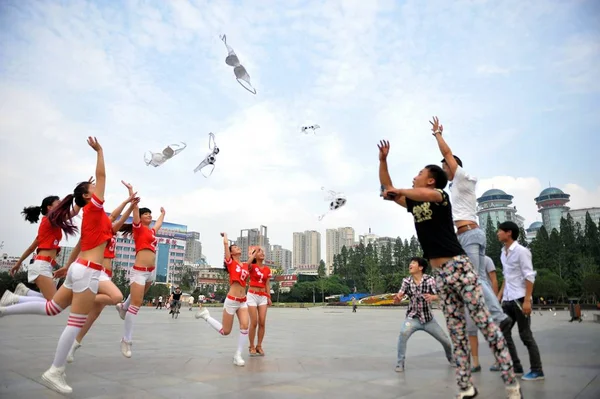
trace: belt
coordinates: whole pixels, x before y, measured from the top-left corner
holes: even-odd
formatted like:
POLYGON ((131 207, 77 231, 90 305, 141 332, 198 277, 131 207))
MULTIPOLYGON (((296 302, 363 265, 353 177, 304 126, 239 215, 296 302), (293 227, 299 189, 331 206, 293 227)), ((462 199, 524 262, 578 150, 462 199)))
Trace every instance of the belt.
POLYGON ((45 261, 49 263, 53 266, 55 267, 59 265, 58 264, 55 260, 55 259, 49 256, 41 256, 35 255, 34 258, 34 260, 38 260, 45 261))
POLYGON ((112 277, 113 274, 111 269, 104 268, 103 270, 107 275, 109 278, 113 278, 112 277))
POLYGON ((478 224, 476 223, 469 223, 469 224, 461 226, 458 228, 457 229, 457 235, 460 235, 467 231, 473 230, 479 228, 478 224))
POLYGON ((263 291, 257 291, 250 289, 249 289, 248 293, 249 293, 261 296, 269 297, 270 295, 263 291))
POLYGON ((86 267, 88 267, 95 270, 101 271, 104 269, 102 265, 100 264, 78 258, 75 262, 86 267))
POLYGON ((154 265, 153 267, 146 267, 134 265, 133 268, 135 270, 145 272, 151 272, 155 269, 154 265))
POLYGON ((227 296, 227 300, 228 299, 239 302, 243 303, 246 302, 246 298, 245 296, 241 298, 235 297, 231 295, 228 294, 227 296))

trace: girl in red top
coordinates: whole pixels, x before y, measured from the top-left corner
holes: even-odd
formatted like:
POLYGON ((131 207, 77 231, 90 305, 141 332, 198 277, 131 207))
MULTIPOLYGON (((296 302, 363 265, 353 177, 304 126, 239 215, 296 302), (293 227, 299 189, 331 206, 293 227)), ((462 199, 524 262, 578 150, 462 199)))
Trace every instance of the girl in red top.
MULTIPOLYGON (((81 347, 81 342, 106 305, 116 305, 122 301, 123 296, 119 288, 111 281, 112 275, 112 261, 115 257, 116 234, 123 225, 132 212, 134 207, 139 203, 139 199, 131 196, 113 211, 109 217, 112 223, 112 230, 114 234, 109 243, 104 249, 103 270, 99 279, 99 293, 96 295, 94 307, 90 313, 85 324, 78 334, 71 348, 67 357, 67 362, 70 363, 74 361, 74 357, 75 351, 81 347), (124 214, 117 219, 128 203, 131 203, 124 214)), ((67 263, 70 264, 74 262, 80 251, 81 242, 79 242, 73 250, 67 263)))
POLYGON ((250 316, 249 341, 249 350, 250 356, 264 356, 264 352, 262 348, 262 342, 264 338, 267 307, 271 305, 270 286, 271 271, 269 267, 263 265, 265 254, 262 248, 258 248, 254 260, 249 264, 250 280, 250 287, 248 291, 248 298, 247 302, 250 316), (255 348, 254 343, 257 327, 258 325, 258 341, 255 348))
MULTIPOLYGON (((121 342, 121 351, 124 357, 130 358, 132 355, 131 349, 134 320, 143 301, 143 297, 155 280, 156 248, 157 243, 156 234, 160 229, 164 220, 165 212, 164 208, 160 208, 161 214, 155 223, 153 227, 149 227, 152 221, 152 215, 150 209, 134 206, 133 211, 133 224, 126 224, 120 229, 124 234, 133 235, 136 252, 135 264, 130 272, 130 294, 126 301, 122 304, 117 304, 117 309, 124 320, 124 335, 121 342)), ((129 186, 130 192, 133 191, 129 186)))
MULTIPOLYGON (((51 389, 63 394, 70 394, 73 390, 66 382, 65 368, 67 355, 77 335, 85 323, 88 315, 93 307, 98 288, 99 277, 103 269, 102 264, 105 247, 113 235, 111 223, 103 208, 106 177, 103 150, 96 138, 88 137, 88 144, 97 152, 96 183, 84 182, 77 185, 73 193, 66 197, 49 212, 47 217, 52 224, 58 226, 68 235, 74 235, 78 229, 73 223, 71 211, 73 200, 77 206, 83 207, 83 214, 81 232, 81 252, 78 259, 69 267, 65 281, 51 301, 46 302, 44 314, 55 315, 71 304, 71 310, 66 327, 60 337, 52 366, 42 376, 42 382, 51 389)), ((11 314, 38 314, 37 308, 26 312, 12 312, 13 308, 38 305, 38 301, 0 309, 0 316, 11 314)))
MULTIPOLYGON (((200 309, 195 316, 197 319, 202 318, 217 331, 222 335, 229 335, 233 325, 234 314, 238 317, 240 333, 238 340, 238 347, 233 359, 233 363, 238 366, 244 366, 245 362, 241 354, 243 348, 248 338, 248 330, 249 318, 245 292, 246 282, 249 275, 247 264, 240 262, 241 249, 236 245, 230 245, 226 233, 222 233, 225 255, 225 259, 224 266, 229 275, 229 281, 230 287, 224 303, 224 307, 222 315, 222 323, 210 316, 208 309, 204 308, 199 303, 200 309)), ((252 262, 255 254, 253 253, 248 261, 252 262)))

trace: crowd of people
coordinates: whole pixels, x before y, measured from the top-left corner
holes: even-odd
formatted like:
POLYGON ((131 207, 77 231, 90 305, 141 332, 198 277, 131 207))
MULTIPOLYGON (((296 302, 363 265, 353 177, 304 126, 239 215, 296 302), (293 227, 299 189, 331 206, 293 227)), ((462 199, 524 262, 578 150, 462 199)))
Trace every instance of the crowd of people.
MULTIPOLYGON (((406 208, 413 216, 418 239, 423 250, 423 258, 413 258, 409 266, 409 276, 402 281, 396 300, 409 296, 408 310, 398 338, 397 372, 404 372, 406 346, 409 338, 415 331, 426 331, 442 344, 447 361, 455 367, 459 399, 474 398, 479 394, 470 374, 481 371, 478 354, 478 332, 482 333, 497 362, 489 369, 501 373, 508 399, 523 398, 518 376, 527 381, 545 379, 538 348, 530 327, 531 302, 535 275, 529 250, 518 243, 519 227, 513 222, 501 223, 496 236, 504 245, 501 255, 504 281, 499 289, 493 262, 485 256, 486 236, 478 224, 475 191, 477 180, 465 171, 461 159, 453 154, 443 137, 443 127, 435 117, 431 123, 433 133, 443 157, 440 165, 428 164, 414 177, 412 188, 400 189, 394 187, 386 164, 391 145, 386 140, 379 143, 379 175, 383 198, 406 208), (511 333, 515 323, 529 354, 531 370, 525 375, 511 333), (440 301, 450 338, 433 317, 431 304, 440 301), (450 195, 444 190, 450 181, 450 195)), ((66 395, 73 390, 66 382, 65 365, 72 361, 86 334, 106 305, 115 305, 124 324, 120 352, 127 358, 131 358, 134 324, 145 294, 154 282, 157 240, 156 235, 164 220, 165 210, 161 208, 159 217, 153 225, 151 209, 139 207, 140 199, 130 184, 122 182, 128 190, 127 198, 109 215, 103 210, 106 179, 103 150, 95 138, 89 137, 88 144, 97 154, 96 177, 78 184, 72 193, 61 200, 58 196, 45 197, 40 207, 25 208, 23 213, 27 222, 36 223, 42 217, 37 236, 13 268, 12 273, 18 271, 23 261, 33 253, 35 260, 28 270, 28 281, 40 288, 38 293, 22 284, 12 293, 8 290, 0 301, 0 316, 27 314, 55 316, 71 305, 67 325, 59 339, 53 363, 42 376, 42 381, 50 388, 66 395), (130 293, 124 302, 122 292, 111 282, 116 234, 132 237, 135 243, 135 264, 129 274, 130 293), (72 236, 78 231, 72 219, 83 210, 80 239, 65 266, 53 272, 63 233, 72 236), (65 283, 57 291, 53 278, 65 277, 65 283), (124 223, 132 214, 133 224, 124 223)), ((212 317, 208 309, 200 303, 195 318, 202 319, 220 335, 230 335, 237 315, 239 335, 232 363, 244 367, 243 349, 247 342, 249 356, 265 356, 263 346, 267 308, 271 305, 270 288, 271 270, 264 265, 265 253, 261 247, 251 248, 248 262, 241 262, 242 250, 222 233, 224 253, 224 267, 229 275, 229 288, 220 320, 212 317)), ((180 306, 182 291, 178 287, 168 300, 180 306)), ((162 298, 158 298, 157 307, 162 307, 162 298)))

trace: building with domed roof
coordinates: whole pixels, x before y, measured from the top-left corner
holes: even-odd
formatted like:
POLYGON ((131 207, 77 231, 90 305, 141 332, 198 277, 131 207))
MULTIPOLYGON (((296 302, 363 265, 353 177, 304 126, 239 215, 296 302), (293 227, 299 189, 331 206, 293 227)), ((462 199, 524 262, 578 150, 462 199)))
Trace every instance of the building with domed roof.
POLYGON ((527 242, 531 242, 536 237, 539 230, 543 225, 543 223, 539 221, 534 221, 526 230, 526 240, 527 242))
POLYGON ((566 205, 570 200, 570 195, 555 187, 549 187, 541 191, 538 197, 535 198, 536 205, 538 206, 538 211, 542 216, 542 221, 545 228, 548 232, 549 235, 553 229, 560 231, 560 221, 564 214, 568 212, 570 208, 566 205))
POLYGON ((484 231, 486 228, 488 216, 491 218, 494 225, 507 221, 512 221, 516 223, 521 227, 524 227, 524 218, 517 214, 517 209, 512 204, 513 196, 508 194, 502 190, 498 189, 491 189, 484 192, 477 200, 478 205, 477 209, 477 213, 479 220, 479 224, 484 231))

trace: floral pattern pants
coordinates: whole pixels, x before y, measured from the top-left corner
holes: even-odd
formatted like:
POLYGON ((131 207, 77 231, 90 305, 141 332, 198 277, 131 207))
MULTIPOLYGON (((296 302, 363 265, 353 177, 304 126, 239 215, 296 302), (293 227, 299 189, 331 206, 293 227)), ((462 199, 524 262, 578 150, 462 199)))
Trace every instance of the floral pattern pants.
POLYGON ((472 385, 469 342, 466 332, 465 308, 467 309, 471 318, 486 339, 501 369, 503 382, 507 385, 513 384, 515 377, 512 360, 510 356, 506 341, 499 328, 495 325, 483 300, 482 289, 472 265, 466 255, 460 255, 445 263, 437 270, 436 281, 441 302, 442 309, 446 319, 448 329, 453 346, 453 352, 457 366, 456 373, 457 382, 460 389, 467 389, 472 385))

